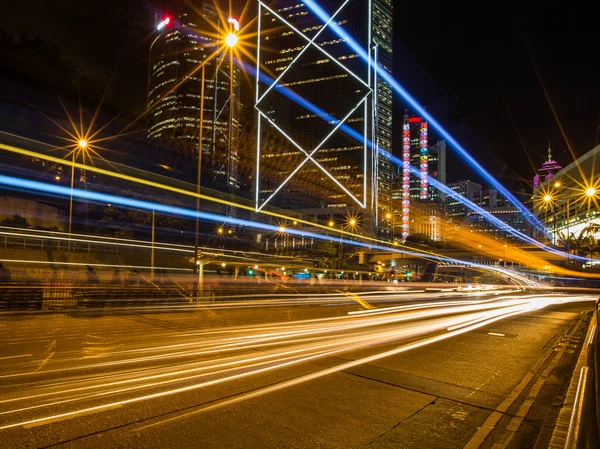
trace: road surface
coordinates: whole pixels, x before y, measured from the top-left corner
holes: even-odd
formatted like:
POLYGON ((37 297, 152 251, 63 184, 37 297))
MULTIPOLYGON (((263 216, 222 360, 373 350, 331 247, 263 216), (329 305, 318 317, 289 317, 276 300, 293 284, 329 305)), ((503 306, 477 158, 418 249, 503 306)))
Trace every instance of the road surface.
POLYGON ((593 305, 595 296, 514 292, 369 293, 330 295, 272 297, 261 300, 204 303, 192 307, 126 308, 101 310, 5 313, 0 316, 0 447, 30 447, 297 448, 441 448, 532 447, 547 440, 559 401, 570 375, 593 305))

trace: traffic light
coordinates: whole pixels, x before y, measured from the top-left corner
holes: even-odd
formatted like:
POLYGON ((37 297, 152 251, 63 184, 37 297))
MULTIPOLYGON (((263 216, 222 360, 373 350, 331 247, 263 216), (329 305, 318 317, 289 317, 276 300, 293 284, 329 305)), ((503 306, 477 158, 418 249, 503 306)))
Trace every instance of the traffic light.
POLYGON ((248 275, 252 276, 254 273, 255 272, 251 269, 250 269, 247 271, 248 275))

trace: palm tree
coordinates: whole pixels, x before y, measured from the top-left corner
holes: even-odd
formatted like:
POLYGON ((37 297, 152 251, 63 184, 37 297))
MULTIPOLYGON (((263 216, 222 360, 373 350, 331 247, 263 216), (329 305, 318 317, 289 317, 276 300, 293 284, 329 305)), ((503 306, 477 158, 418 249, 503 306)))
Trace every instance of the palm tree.
POLYGON ((591 259, 594 253, 600 252, 600 240, 595 239, 595 235, 600 231, 600 225, 595 223, 590 223, 589 225, 581 230, 577 236, 573 233, 568 236, 560 232, 560 236, 567 246, 568 252, 570 254, 572 250, 575 255, 586 257, 589 253, 591 259))

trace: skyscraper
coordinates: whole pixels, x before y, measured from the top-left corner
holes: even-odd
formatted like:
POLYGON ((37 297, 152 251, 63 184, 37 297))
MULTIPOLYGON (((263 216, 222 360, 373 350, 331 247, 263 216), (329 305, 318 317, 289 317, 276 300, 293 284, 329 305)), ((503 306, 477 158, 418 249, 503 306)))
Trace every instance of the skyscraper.
MULTIPOLYGON (((389 229, 379 215, 391 206, 392 165, 370 145, 391 151, 392 129, 392 96, 390 86, 375 77, 373 67, 359 57, 354 50, 302 2, 283 0, 266 4, 260 3, 261 29, 258 56, 261 72, 261 82, 257 87, 257 101, 260 154, 260 180, 257 185, 257 207, 273 204, 288 208, 328 208, 334 213, 348 209, 369 209, 374 217, 370 225, 372 230, 385 231, 389 229)), ((384 70, 391 71, 392 61, 391 35, 392 31, 392 2, 388 0, 350 0, 321 2, 328 14, 334 16, 332 22, 352 35, 384 70)))
POLYGON ((404 115, 402 157, 403 165, 398 169, 401 181, 394 184, 392 197, 401 203, 402 238, 406 239, 409 234, 409 223, 413 223, 410 217, 411 201, 443 203, 445 198, 438 189, 430 185, 428 177, 432 177, 445 184, 446 180, 446 146, 445 141, 440 141, 430 147, 429 143, 428 124, 419 117, 409 117, 408 111, 404 115), (418 169, 418 175, 411 171, 410 166, 418 169))
MULTIPOLYGON (((480 184, 467 180, 457 182, 448 184, 448 187, 463 197, 473 202, 479 202, 481 197, 482 187, 480 184)), ((467 217, 469 211, 471 210, 458 199, 450 195, 446 195, 446 213, 447 217, 450 221, 458 223, 467 217)))
MULTIPOLYGON (((239 186, 238 170, 239 166, 238 146, 239 142, 240 70, 235 64, 231 67, 229 57, 225 51, 213 56, 221 45, 220 35, 225 33, 226 27, 220 21, 217 12, 211 3, 205 3, 201 12, 191 9, 182 2, 175 12, 167 12, 155 20, 155 35, 150 46, 149 59, 147 108, 148 124, 148 138, 157 144, 191 159, 198 158, 202 72, 201 67, 204 63, 204 86, 202 148, 203 184, 228 192, 234 192, 239 186)), ((195 164, 190 164, 191 171, 195 172, 195 164)))
POLYGON ((484 212, 478 211, 467 210, 467 218, 471 231, 482 233, 492 238, 501 238, 521 242, 521 239, 513 234, 513 229, 525 234, 530 234, 530 227, 526 221, 522 213, 509 203, 509 201, 499 192, 495 189, 485 189, 480 192, 479 196, 473 196, 473 202, 482 208, 484 212), (490 217, 494 217, 505 223, 499 226, 490 220, 490 217))

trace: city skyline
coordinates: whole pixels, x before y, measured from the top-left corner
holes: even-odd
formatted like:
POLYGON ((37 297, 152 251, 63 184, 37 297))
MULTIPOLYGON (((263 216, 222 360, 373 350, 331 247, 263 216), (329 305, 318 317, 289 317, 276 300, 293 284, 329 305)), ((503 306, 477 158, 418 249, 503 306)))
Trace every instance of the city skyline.
MULTIPOLYGON (((409 21, 402 22, 401 15, 411 11, 409 6, 395 12, 396 31, 394 38, 396 53, 401 55, 395 59, 394 74, 412 90, 464 141, 474 148, 490 148, 480 154, 486 163, 517 188, 520 182, 515 179, 531 179, 539 163, 544 162, 548 139, 552 141, 557 160, 564 165, 573 160, 568 151, 549 108, 526 51, 516 25, 512 23, 504 33, 508 37, 511 48, 517 48, 514 58, 525 72, 530 86, 523 94, 535 96, 535 102, 530 101, 526 115, 510 105, 509 99, 514 96, 512 87, 500 85, 500 92, 488 80, 469 85, 464 81, 456 81, 450 66, 436 71, 431 69, 438 57, 431 44, 442 32, 446 33, 446 47, 456 41, 464 42, 468 33, 447 33, 443 26, 431 26, 418 44, 409 32, 417 23, 409 21), (511 113, 532 160, 531 164, 511 168, 498 155, 507 153, 516 155, 525 152, 511 122, 511 113), (493 123, 498 123, 495 139, 479 137, 486 128, 473 125, 465 128, 465 121, 473 118, 475 124, 479 118, 494 117, 493 123), (485 95, 478 95, 485 104, 480 106, 472 97, 481 87, 485 95), (534 123, 535 134, 525 126, 525 122, 534 123), (429 92, 437 92, 435 99, 429 92)), ((123 41, 123 50, 107 53, 108 48, 119 48, 114 46, 94 47, 94 40, 88 42, 89 56, 102 55, 102 63, 96 66, 103 74, 99 76, 86 70, 82 53, 71 45, 78 41, 65 41, 78 27, 69 26, 61 32, 47 22, 22 22, 21 16, 13 18, 7 15, 0 27, 16 33, 23 30, 56 42, 64 49, 67 59, 73 60, 95 78, 115 78, 111 88, 119 98, 127 98, 127 105, 143 107, 146 88, 139 89, 143 84, 147 67, 144 60, 148 56, 144 49, 148 41, 151 19, 160 9, 160 4, 153 7, 146 3, 131 1, 116 9, 109 3, 103 4, 105 21, 111 24, 111 33, 102 39, 117 39, 123 41), (138 80, 134 85, 123 88, 124 73, 128 74, 128 83, 138 80), (128 17, 136 18, 127 28, 128 17), (116 68, 115 57, 124 71, 116 68), (123 51, 130 52, 124 59, 123 51)), ((592 110, 592 98, 583 99, 575 109, 570 103, 561 104, 564 98, 557 93, 571 85, 564 77, 556 81, 553 76, 563 68, 553 69, 556 63, 546 57, 544 42, 550 39, 543 24, 536 20, 527 38, 531 40, 533 54, 554 100, 558 101, 557 110, 569 137, 573 141, 576 154, 580 155, 593 146, 596 136, 597 116, 586 111, 592 110)), ((569 52, 584 52, 586 48, 593 46, 593 36, 587 39, 572 33, 569 37, 569 52)), ((456 59, 465 78, 471 80, 476 73, 477 56, 468 60, 456 59)), ((60 20, 74 20, 90 12, 71 8, 60 20)), ((554 10, 548 8, 541 12, 551 24, 559 16, 554 10)), ((404 106, 397 100, 394 109, 395 121, 403 115, 404 106)), ((498 52, 495 38, 484 32, 483 39, 494 44, 491 50, 498 52)), ((492 16, 491 29, 504 20, 501 13, 498 17, 492 16)), ((451 8, 444 7, 443 12, 450 18, 458 14, 451 8)), ((454 181, 470 175, 463 170, 462 174, 449 178, 454 181)), ((531 12, 523 8, 520 12, 524 18, 531 17, 531 12)), ((451 61, 452 50, 443 55, 444 61, 451 61)), ((449 162, 456 166, 453 154, 449 150, 449 162)), ((573 55, 574 62, 584 60, 573 55)), ((591 83, 584 77, 584 83, 591 83)))

